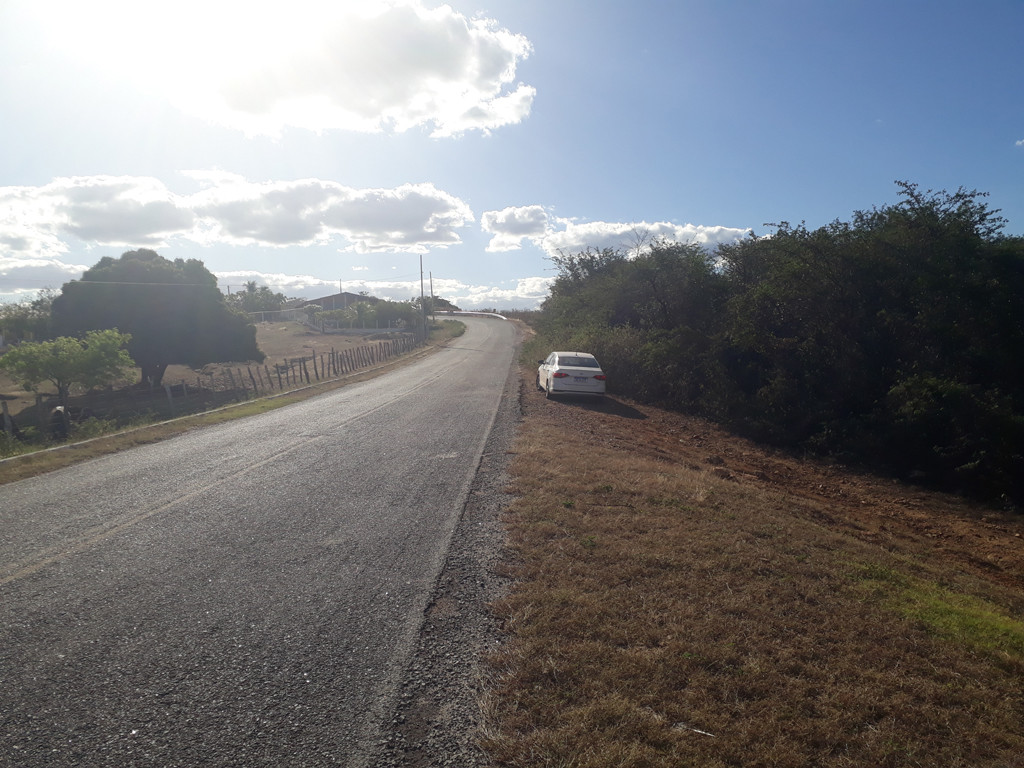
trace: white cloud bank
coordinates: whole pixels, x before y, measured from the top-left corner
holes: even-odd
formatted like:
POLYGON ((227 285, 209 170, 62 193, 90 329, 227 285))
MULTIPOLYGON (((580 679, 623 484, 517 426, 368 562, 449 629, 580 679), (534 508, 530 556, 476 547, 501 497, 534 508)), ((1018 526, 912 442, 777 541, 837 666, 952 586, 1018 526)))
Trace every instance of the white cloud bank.
MULTIPOLYGON (((187 175, 199 188, 190 194, 174 193, 156 178, 104 176, 62 178, 40 187, 0 187, 0 294, 15 296, 78 278, 86 266, 64 262, 66 254, 101 247, 161 249, 175 242, 205 246, 234 245, 273 249, 334 245, 341 251, 360 253, 422 253, 462 242, 460 232, 475 221, 473 212, 463 200, 430 184, 406 184, 393 188, 356 189, 323 179, 256 182, 225 172, 192 172, 187 175)), ((577 222, 552 216, 541 205, 532 205, 484 212, 480 227, 491 236, 489 252, 513 252, 528 242, 551 255, 594 248, 630 249, 641 239, 662 238, 711 246, 745 237, 746 229, 642 222, 577 222)), ((547 294, 551 277, 526 277, 508 284, 487 286, 435 280, 437 293, 463 307, 535 307, 547 294)), ((288 295, 313 297, 336 291, 337 281, 312 276, 247 272, 219 272, 222 282, 240 285, 251 279, 288 295)), ((419 281, 396 282, 351 280, 344 283, 345 290, 366 290, 381 297, 405 299, 419 295, 419 281)))
POLYGON ((421 0, 294 0, 287 2, 182 0, 161 4, 128 0, 65 0, 43 4, 49 29, 61 49, 120 78, 131 77, 149 93, 159 93, 182 110, 250 134, 274 135, 289 126, 320 132, 337 129, 366 132, 403 131, 423 125, 439 138, 477 130, 485 132, 524 120, 530 113, 536 89, 516 81, 517 65, 531 54, 530 41, 487 18, 468 18, 446 5, 428 9, 421 0))
POLYGON ((40 187, 0 187, 0 260, 15 258, 55 258, 68 251, 68 238, 105 246, 158 246, 179 237, 205 245, 216 243, 272 247, 321 244, 337 239, 348 241, 342 249, 360 252, 426 252, 427 248, 460 243, 459 230, 475 220, 467 203, 429 183, 407 184, 394 188, 355 189, 330 181, 311 179, 257 183, 233 174, 197 172, 188 174, 203 187, 196 194, 176 194, 154 177, 104 176, 62 178, 40 187))
MULTIPOLYGON (((291 297, 315 298, 336 293, 340 290, 355 293, 365 291, 374 296, 395 301, 405 301, 419 296, 421 287, 419 280, 326 280, 314 277, 244 271, 216 272, 221 286, 242 286, 250 280, 291 297)), ((434 294, 452 302, 461 308, 469 310, 486 308, 507 309, 534 309, 547 297, 553 277, 533 277, 517 280, 501 286, 468 284, 456 279, 433 279, 434 294)))
POLYGON ((196 224, 186 236, 199 242, 221 242, 240 245, 283 246, 321 244, 340 236, 350 243, 345 249, 362 253, 377 252, 400 252, 423 253, 431 247, 453 245, 461 241, 456 231, 474 220, 473 212, 462 200, 427 183, 402 185, 391 189, 357 189, 318 179, 256 183, 228 174, 192 173, 206 188, 183 200, 196 218, 196 224))
POLYGON ((524 240, 528 240, 550 255, 579 252, 590 248, 603 249, 628 250, 653 239, 663 239, 685 243, 696 243, 710 250, 719 244, 734 242, 748 235, 749 229, 688 224, 682 225, 666 222, 596 222, 582 223, 550 216, 541 205, 532 205, 484 212, 481 217, 481 227, 492 236, 487 251, 492 252, 505 252, 521 248, 524 240))
POLYGON ((461 242, 459 231, 475 220, 466 202, 430 184, 407 184, 394 188, 357 189, 318 179, 255 183, 230 173, 189 173, 202 187, 195 194, 176 194, 155 178, 106 176, 62 178, 40 187, 16 186, 0 188, 0 293, 14 294, 48 285, 56 286, 81 274, 83 266, 63 263, 63 257, 78 243, 87 247, 160 248, 178 239, 204 245, 251 245, 269 248, 296 247, 337 243, 339 250, 361 253, 421 253, 461 242))

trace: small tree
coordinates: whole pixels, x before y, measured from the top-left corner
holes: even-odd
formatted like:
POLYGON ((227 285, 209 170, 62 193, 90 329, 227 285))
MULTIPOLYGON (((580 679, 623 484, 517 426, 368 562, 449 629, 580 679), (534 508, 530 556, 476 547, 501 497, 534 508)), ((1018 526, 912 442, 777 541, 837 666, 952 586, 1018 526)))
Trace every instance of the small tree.
POLYGON ((131 336, 111 329, 91 332, 82 339, 60 337, 52 341, 24 343, 6 352, 0 359, 0 368, 4 369, 27 391, 36 391, 41 383, 50 382, 56 387, 61 405, 67 407, 71 390, 76 387, 86 390, 127 377, 135 364, 124 348, 131 336))
POLYGON ((356 303, 351 308, 356 312, 356 321, 360 328, 369 328, 376 318, 375 306, 369 302, 361 301, 356 303))
POLYGON ((6 337, 8 342, 44 339, 50 337, 52 303, 56 293, 53 289, 48 288, 41 290, 36 299, 25 302, 0 305, 0 333, 6 337))
POLYGON ((245 286, 245 290, 229 295, 226 299, 227 305, 234 309, 247 313, 279 311, 287 299, 283 293, 273 293, 269 287, 263 285, 259 285, 254 281, 248 281, 245 286))

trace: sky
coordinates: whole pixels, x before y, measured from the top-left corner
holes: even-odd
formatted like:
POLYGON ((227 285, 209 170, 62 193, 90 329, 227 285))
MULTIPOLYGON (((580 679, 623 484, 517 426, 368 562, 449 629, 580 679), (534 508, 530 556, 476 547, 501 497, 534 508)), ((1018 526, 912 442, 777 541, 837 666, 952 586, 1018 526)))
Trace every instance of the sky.
POLYGON ((655 236, 714 248, 783 221, 815 228, 899 200, 897 179, 930 190, 979 190, 1007 221, 1005 234, 1024 235, 1024 2, 1017 0, 580 0, 224 1, 0 0, 0 301, 21 301, 78 277, 101 258, 147 247, 170 259, 201 259, 227 292, 253 281, 291 297, 315 298, 346 290, 402 301, 430 291, 466 309, 539 307, 557 273, 551 256, 607 247, 624 249, 655 236))

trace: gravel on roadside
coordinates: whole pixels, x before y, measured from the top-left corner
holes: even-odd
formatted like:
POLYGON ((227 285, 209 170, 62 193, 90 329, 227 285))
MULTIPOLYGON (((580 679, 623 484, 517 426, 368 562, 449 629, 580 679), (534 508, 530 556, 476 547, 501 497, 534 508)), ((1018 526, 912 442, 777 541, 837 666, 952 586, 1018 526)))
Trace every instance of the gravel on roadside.
POLYGON ((489 607, 509 585, 496 569, 503 556, 505 536, 500 517, 510 501, 507 495, 509 451, 522 412, 519 366, 512 364, 499 409, 456 528, 442 570, 429 601, 411 661, 403 674, 396 704, 381 733, 380 750, 371 764, 376 768, 439 768, 450 766, 481 768, 490 764, 476 743, 481 719, 480 703, 486 676, 484 657, 500 643, 500 628, 489 607))

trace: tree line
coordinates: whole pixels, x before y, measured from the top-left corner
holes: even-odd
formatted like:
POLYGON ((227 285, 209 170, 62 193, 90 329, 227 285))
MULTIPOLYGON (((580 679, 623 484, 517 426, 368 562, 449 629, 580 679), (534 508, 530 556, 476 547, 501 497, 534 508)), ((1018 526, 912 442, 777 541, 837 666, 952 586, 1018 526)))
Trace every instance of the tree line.
POLYGON ((1021 504, 1024 490, 1024 238, 1003 235, 1005 222, 978 191, 922 191, 914 183, 898 182, 900 200, 815 229, 781 222, 770 237, 753 236, 708 252, 697 245, 657 241, 631 254, 608 249, 555 256, 558 275, 534 322, 540 346, 585 349, 599 356, 613 390, 633 398, 710 417, 748 436, 783 447, 826 456, 989 500, 1021 504))

